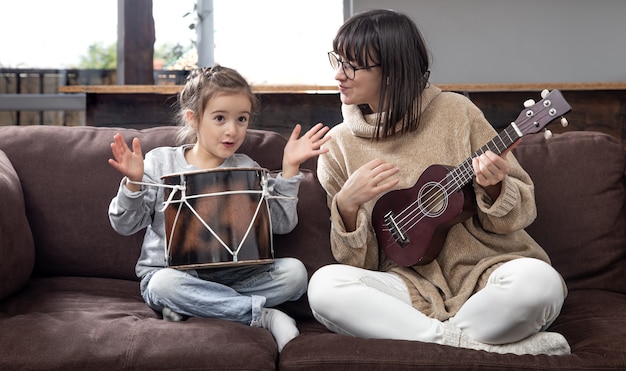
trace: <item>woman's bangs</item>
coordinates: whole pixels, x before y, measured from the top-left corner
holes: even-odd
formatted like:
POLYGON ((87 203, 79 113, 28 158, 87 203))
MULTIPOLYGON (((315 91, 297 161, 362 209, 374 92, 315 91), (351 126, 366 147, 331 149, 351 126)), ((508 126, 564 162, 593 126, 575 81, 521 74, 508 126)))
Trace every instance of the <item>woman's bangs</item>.
POLYGON ((373 55, 376 53, 375 40, 378 38, 371 27, 356 27, 352 29, 345 29, 337 35, 333 44, 335 52, 346 59, 347 61, 355 63, 359 66, 365 66, 379 63, 378 59, 379 59, 378 55, 373 55))

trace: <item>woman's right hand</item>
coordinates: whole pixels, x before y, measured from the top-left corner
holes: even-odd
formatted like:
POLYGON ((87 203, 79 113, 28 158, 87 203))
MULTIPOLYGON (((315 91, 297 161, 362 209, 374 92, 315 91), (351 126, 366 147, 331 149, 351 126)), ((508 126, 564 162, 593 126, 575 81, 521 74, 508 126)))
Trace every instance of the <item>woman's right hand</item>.
POLYGON ((356 230, 356 225, 357 213, 361 205, 390 190, 398 184, 399 179, 392 179, 393 176, 398 173, 399 168, 392 164, 386 163, 379 159, 375 159, 362 166, 349 176, 346 182, 336 196, 337 206, 344 222, 347 232, 356 230))
MULTIPOLYGON (((113 142, 111 143, 111 147, 114 159, 109 159, 108 163, 117 170, 129 179, 129 180, 139 182, 142 180, 144 173, 144 163, 140 143, 138 138, 134 138, 132 142, 132 152, 120 133, 115 133, 113 142)), ((125 184, 129 189, 134 190, 140 189, 140 186, 129 184, 125 184)))

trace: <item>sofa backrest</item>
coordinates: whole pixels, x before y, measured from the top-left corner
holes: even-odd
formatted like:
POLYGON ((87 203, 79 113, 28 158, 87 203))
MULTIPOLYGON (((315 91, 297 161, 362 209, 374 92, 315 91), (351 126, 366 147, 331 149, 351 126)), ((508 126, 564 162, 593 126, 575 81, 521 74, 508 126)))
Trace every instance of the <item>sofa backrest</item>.
MULTIPOLYGON (((32 232, 36 252, 34 275, 72 275, 135 279, 134 266, 139 255, 143 231, 129 237, 118 235, 110 226, 107 213, 109 202, 116 193, 122 176, 106 162, 111 156, 110 144, 115 133, 120 132, 129 144, 134 136, 140 139, 144 154, 156 146, 175 145, 176 127, 163 127, 141 130, 114 128, 25 126, 27 127, 0 127, 0 150, 4 151, 15 169, 22 186, 27 214, 32 232)), ((280 169, 282 164, 282 149, 287 141, 277 133, 249 130, 245 141, 240 150, 254 158, 261 166, 273 170, 280 169)), ((314 167, 314 162, 309 162, 302 167, 314 167)))
POLYGON ((626 173, 624 150, 620 142, 613 137, 603 133, 574 131, 555 135, 547 140, 540 134, 525 136, 514 150, 516 157, 531 176, 535 184, 535 193, 538 215, 536 220, 527 230, 548 253, 554 266, 564 277, 570 290, 594 288, 626 293, 625 276, 626 266, 626 173))
MULTIPOLYGON (((75 275, 135 279, 134 266, 139 255, 143 231, 127 238, 113 231, 108 220, 107 211, 110 200, 116 194, 121 175, 108 164, 111 140, 115 132, 120 132, 128 142, 134 137, 140 138, 144 153, 157 146, 175 145, 176 127, 162 127, 142 130, 87 127, 0 127, 0 150, 4 151, 19 177, 36 253, 34 273, 41 275, 75 275)), ((537 220, 526 230, 548 251, 554 265, 565 278, 570 289, 598 288, 626 293, 623 282, 626 265, 626 181, 624 152, 619 142, 609 135, 591 132, 567 132, 546 140, 540 134, 526 136, 514 150, 515 155, 534 180, 538 212, 537 220)), ((328 240, 330 225, 325 193, 317 181, 314 161, 308 161, 302 167, 306 178, 299 189, 299 224, 291 234, 273 237, 276 256, 294 256, 302 259, 311 274, 322 265, 334 263, 328 240)), ((277 133, 250 130, 240 151, 251 156, 262 166, 274 171, 280 170, 285 139, 277 133)))

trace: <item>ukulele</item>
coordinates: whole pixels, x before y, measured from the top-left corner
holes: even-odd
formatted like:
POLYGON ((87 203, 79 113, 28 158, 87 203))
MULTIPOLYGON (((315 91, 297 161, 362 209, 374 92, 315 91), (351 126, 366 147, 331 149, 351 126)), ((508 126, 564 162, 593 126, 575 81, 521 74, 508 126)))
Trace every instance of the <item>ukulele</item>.
MULTIPOLYGON (((525 102, 525 108, 514 122, 505 128, 495 137, 457 167, 442 165, 431 165, 422 173, 413 188, 391 191, 381 197, 375 204, 372 214, 372 222, 378 244, 390 259, 401 266, 425 265, 433 261, 439 254, 445 242, 447 234, 452 226, 469 218, 476 212, 476 201, 471 182, 474 176, 472 159, 490 150, 499 155, 503 153, 524 135, 538 132, 558 117, 572 109, 558 89, 551 92, 544 90, 542 94, 543 99, 536 103, 531 100, 525 102)), ((561 117, 561 125, 566 126, 568 121, 561 117)), ((552 134, 546 130, 546 139, 552 134)))

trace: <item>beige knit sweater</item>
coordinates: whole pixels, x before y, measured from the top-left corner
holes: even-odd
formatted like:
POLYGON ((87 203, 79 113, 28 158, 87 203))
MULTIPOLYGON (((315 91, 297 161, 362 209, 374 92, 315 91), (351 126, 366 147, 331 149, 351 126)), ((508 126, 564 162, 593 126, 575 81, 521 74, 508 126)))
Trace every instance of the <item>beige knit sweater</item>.
POLYGON ((521 257, 533 257, 549 262, 547 254, 524 230, 536 217, 533 182, 509 152, 510 172, 503 182, 501 195, 494 202, 479 185, 474 185, 479 211, 472 218, 451 228, 442 251, 436 260, 426 266, 400 267, 387 258, 378 247, 370 219, 376 199, 362 205, 358 213, 357 228, 352 232, 347 232, 337 209, 334 197, 351 174, 364 164, 377 157, 400 167, 398 190, 412 187, 426 167, 433 164, 458 166, 497 134, 479 109, 468 99, 460 94, 444 92, 432 85, 423 93, 422 118, 418 131, 403 135, 398 135, 379 141, 372 141, 375 118, 374 114, 364 116, 356 105, 342 105, 344 121, 330 130, 331 139, 325 146, 330 152, 319 157, 318 170, 319 180, 327 192, 332 224, 331 237, 332 252, 338 262, 372 270, 391 271, 400 275, 408 285, 414 307, 429 316, 443 321, 453 316, 471 295, 484 286, 490 273, 504 262, 521 257))

